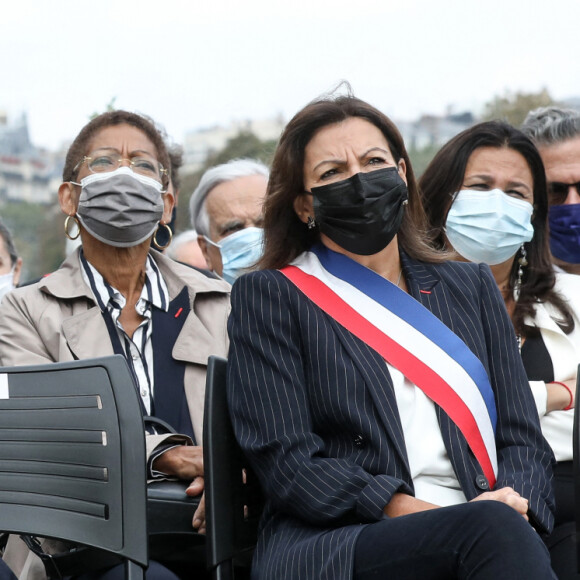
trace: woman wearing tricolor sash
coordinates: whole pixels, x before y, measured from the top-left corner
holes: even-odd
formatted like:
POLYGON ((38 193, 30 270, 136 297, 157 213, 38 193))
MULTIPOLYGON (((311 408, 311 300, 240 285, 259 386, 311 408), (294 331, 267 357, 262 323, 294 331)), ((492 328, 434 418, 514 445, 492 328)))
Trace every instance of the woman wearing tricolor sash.
POLYGON ((235 433, 259 478, 267 500, 251 574, 254 579, 474 578, 553 579, 549 555, 539 535, 552 529, 554 505, 551 485, 553 454, 543 437, 510 320, 488 266, 447 261, 449 255, 429 248, 425 234, 425 217, 403 140, 393 123, 375 108, 349 95, 321 98, 309 104, 288 123, 275 153, 265 206, 265 248, 260 270, 241 277, 233 287, 228 374, 228 397, 235 433))

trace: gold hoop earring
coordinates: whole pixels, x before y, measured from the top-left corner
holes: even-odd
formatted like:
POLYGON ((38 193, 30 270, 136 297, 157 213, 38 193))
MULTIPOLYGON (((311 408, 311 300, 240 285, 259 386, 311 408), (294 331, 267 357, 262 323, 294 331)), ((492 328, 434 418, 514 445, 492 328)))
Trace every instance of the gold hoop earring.
POLYGON ((81 230, 79 221, 77 217, 73 215, 67 215, 64 223, 64 227, 65 235, 71 240, 76 240, 80 236, 81 230), (71 221, 76 225, 77 231, 75 236, 71 235, 69 231, 69 226, 71 221))
POLYGON ((173 235, 173 233, 169 225, 160 223, 154 234, 153 238, 153 242, 157 247, 159 250, 163 250, 167 248, 171 243, 173 235), (161 226, 162 226, 167 229, 169 239, 165 245, 160 245, 157 240, 157 235, 159 231, 161 226))

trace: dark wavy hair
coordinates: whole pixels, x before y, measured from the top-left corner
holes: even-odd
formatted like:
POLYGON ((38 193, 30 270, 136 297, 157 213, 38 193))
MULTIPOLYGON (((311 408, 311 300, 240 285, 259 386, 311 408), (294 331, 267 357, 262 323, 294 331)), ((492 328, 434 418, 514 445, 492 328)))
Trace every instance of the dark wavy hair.
MULTIPOLYGON (((532 219, 534 234, 532 240, 525 245, 528 263, 524 269, 520 294, 512 318, 516 332, 523 336, 530 335, 538 331, 523 324, 526 316, 534 317, 534 304, 538 301, 552 304, 560 313, 558 323, 566 334, 573 330, 574 322, 567 304, 554 289, 555 275, 550 256, 548 229, 548 200, 544 167, 539 153, 534 144, 524 133, 504 122, 492 121, 478 124, 460 133, 443 146, 433 159, 421 177, 419 187, 429 222, 429 235, 435 248, 445 248, 444 229, 448 213, 453 201, 453 195, 461 190, 468 161, 474 151, 482 147, 506 148, 518 152, 525 160, 532 174, 533 184, 534 213, 532 219)), ((509 277, 509 290, 511 295, 518 276, 518 260, 516 255, 509 277)))
POLYGON ((290 120, 281 137, 274 155, 264 207, 264 228, 265 246, 263 256, 259 263, 259 267, 277 269, 283 267, 309 248, 319 239, 318 231, 309 229, 298 217, 294 209, 294 200, 305 191, 303 175, 305 151, 307 145, 318 130, 354 117, 364 119, 376 126, 384 135, 396 162, 405 159, 406 173, 409 200, 398 235, 399 244, 411 257, 428 262, 441 262, 445 255, 429 246, 426 235, 426 219, 417 188, 410 160, 399 131, 389 118, 369 104, 349 94, 336 96, 323 96, 309 103, 290 120))
POLYGON ((67 182, 77 178, 78 169, 75 169, 84 156, 88 154, 91 141, 100 130, 112 126, 127 124, 142 131, 156 148, 158 161, 162 164, 165 169, 170 170, 172 165, 164 140, 162 132, 157 128, 152 120, 142 115, 122 110, 104 112, 90 120, 81 130, 69 148, 67 153, 63 170, 63 182, 67 182))

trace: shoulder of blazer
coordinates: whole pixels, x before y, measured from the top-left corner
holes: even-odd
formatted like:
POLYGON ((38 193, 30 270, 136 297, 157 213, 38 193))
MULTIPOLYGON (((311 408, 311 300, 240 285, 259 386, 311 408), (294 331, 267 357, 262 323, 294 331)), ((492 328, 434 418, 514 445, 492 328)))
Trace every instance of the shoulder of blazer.
MULTIPOLYGON (((554 290, 566 303, 572 316, 574 323, 574 328, 569 336, 580 335, 580 275, 569 274, 557 272, 554 290)), ((556 321, 560 318, 560 311, 551 303, 545 303, 538 303, 534 305, 534 316, 526 316, 525 320, 526 324, 540 328, 550 330, 564 336, 563 330, 558 325, 556 321)))
POLYGON ((415 274, 429 275, 439 279, 445 278, 453 281, 462 276, 474 277, 481 278, 481 268, 489 268, 485 264, 481 264, 469 262, 451 261, 446 261, 438 263, 431 263, 419 261, 411 258, 401 251, 401 259, 404 267, 408 269, 415 274))
POLYGON ((554 288, 568 303, 569 301, 571 309, 580 308, 580 275, 560 272, 556 272, 556 279, 554 288))
POLYGON ((292 310, 296 309, 301 310, 310 301, 303 292, 280 271, 272 269, 255 271, 240 276, 233 285, 231 295, 232 310, 242 313, 250 306, 261 311, 266 308, 280 308, 292 310))
POLYGON ((456 288, 460 285, 464 288, 467 282, 471 286, 479 288, 488 279, 494 280, 488 265, 468 262, 448 261, 437 263, 429 263, 416 260, 410 257, 401 250, 401 261, 404 273, 412 290, 416 283, 419 292, 430 291, 437 283, 442 282, 451 289, 456 288))
POLYGON ((261 300, 260 296, 261 292, 284 294, 290 299, 294 296, 307 298, 305 294, 287 277, 279 270, 273 269, 250 272, 239 277, 235 282, 232 288, 232 300, 236 298, 244 300, 261 300))
POLYGON ((280 270, 274 269, 270 269, 266 270, 259 270, 250 272, 242 275, 236 280, 232 288, 233 292, 239 292, 242 287, 253 286, 270 283, 273 283, 282 287, 296 287, 280 270))

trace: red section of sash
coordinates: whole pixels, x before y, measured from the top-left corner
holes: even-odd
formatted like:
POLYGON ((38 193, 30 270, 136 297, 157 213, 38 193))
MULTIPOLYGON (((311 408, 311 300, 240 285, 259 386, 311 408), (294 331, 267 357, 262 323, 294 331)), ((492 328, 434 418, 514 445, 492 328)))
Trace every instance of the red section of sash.
POLYGON ((400 371, 412 382, 420 388, 430 399, 443 408, 464 435, 492 489, 496 482, 492 464, 477 424, 470 410, 459 396, 446 381, 420 360, 369 322, 359 314, 326 285, 317 278, 304 272, 296 266, 287 266, 280 271, 323 310, 353 334, 379 353, 384 359, 400 371))

